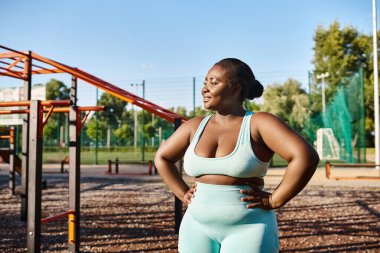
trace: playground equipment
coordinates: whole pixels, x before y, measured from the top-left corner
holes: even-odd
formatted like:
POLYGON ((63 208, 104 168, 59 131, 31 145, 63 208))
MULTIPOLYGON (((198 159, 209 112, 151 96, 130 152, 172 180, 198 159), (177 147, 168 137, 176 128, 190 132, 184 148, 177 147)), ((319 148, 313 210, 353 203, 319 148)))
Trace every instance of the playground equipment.
MULTIPOLYGON (((147 165, 147 171, 145 172, 127 172, 119 173, 119 165, 121 164, 132 165, 131 163, 127 162, 122 162, 117 158, 114 160, 116 161, 108 160, 108 171, 105 171, 105 174, 110 175, 132 175, 130 176, 137 175, 150 175, 157 174, 157 171, 155 167, 153 162, 150 160, 147 165), (114 163, 115 171, 116 172, 112 172, 112 166, 114 163)), ((145 162, 144 165, 146 165, 145 162)))
POLYGON ((9 134, 10 135, 4 135, 0 136, 0 139, 9 139, 9 150, 0 150, 0 156, 4 162, 9 164, 9 188, 12 195, 15 195, 15 189, 16 183, 15 181, 16 177, 15 172, 19 172, 17 173, 21 175, 21 159, 16 156, 15 151, 15 140, 14 127, 10 127, 9 134))
MULTIPOLYGON (((4 102, 0 102, 0 107, 25 106, 29 107, 29 109, 9 110, 4 110, 0 111, 0 114, 6 114, 25 113, 30 114, 30 119, 29 130, 30 134, 29 138, 30 150, 35 151, 30 154, 28 162, 29 166, 28 181, 28 196, 27 227, 28 235, 27 239, 28 251, 35 252, 39 252, 40 248, 41 226, 41 194, 42 172, 42 144, 43 128, 47 122, 48 119, 53 112, 64 112, 75 111, 69 114, 71 115, 75 113, 73 122, 75 125, 74 134, 78 136, 80 135, 80 129, 83 125, 90 111, 104 110, 104 107, 84 107, 84 108, 73 106, 70 108, 56 108, 56 106, 65 106, 70 105, 70 101, 36 101, 4 102), (80 120, 80 111, 87 111, 87 113, 83 120, 80 120), (45 111, 47 114, 45 118, 42 117, 45 111), (44 106, 49 106, 49 109, 45 109, 44 106)), ((68 242, 75 244, 75 235, 78 229, 75 223, 78 219, 75 215, 79 213, 79 204, 77 210, 70 213, 69 234, 72 235, 72 239, 68 242)), ((76 164, 75 171, 78 177, 80 169, 79 164, 79 156, 76 164)), ((73 146, 78 154, 79 147, 73 146)), ((79 202, 75 198, 77 196, 73 195, 74 198, 73 202, 79 202)), ((46 220, 51 220, 56 219, 56 216, 48 219, 46 220)), ((76 186, 79 192, 79 184, 74 186, 76 186)), ((62 216, 62 214, 57 216, 62 216)))
MULTIPOLYGON (((102 90, 117 97, 140 107, 174 124, 176 130, 186 119, 181 116, 155 104, 150 102, 77 68, 72 67, 41 56, 31 51, 22 52, 0 45, 0 48, 7 51, 0 53, 0 76, 6 76, 16 78, 24 81, 24 95, 25 103, 30 103, 30 109, 19 113, 25 113, 22 130, 22 165, 21 214, 22 220, 26 220, 26 212, 28 215, 28 227, 27 244, 28 252, 40 252, 40 218, 41 214, 38 208, 41 195, 40 186, 37 181, 40 180, 41 174, 39 169, 42 164, 40 159, 41 155, 41 137, 40 126, 41 108, 43 102, 39 101, 28 102, 31 100, 31 78, 33 74, 42 74, 65 73, 72 75, 72 84, 70 98, 72 105, 69 110, 70 132, 70 157, 69 190, 69 210, 66 214, 71 216, 69 227, 74 227, 71 234, 73 240, 69 240, 69 252, 79 252, 80 238, 79 232, 80 230, 80 200, 79 196, 80 178, 80 157, 79 148, 80 142, 79 135, 80 127, 78 127, 78 112, 76 104, 77 98, 77 78, 97 87, 102 90), (44 67, 33 62, 39 62, 50 67, 44 67), (34 114, 34 119, 29 116, 34 114)), ((175 197, 175 230, 178 234, 180 222, 182 218, 182 204, 180 200, 175 197)), ((179 174, 182 175, 181 163, 178 163, 179 170, 179 174)), ((54 112, 53 108, 48 114, 54 112)), ((11 113, 18 113, 16 110, 11 113)), ((58 112, 58 108, 54 110, 58 112)))
POLYGON ((359 176, 355 177, 338 177, 331 175, 331 169, 332 167, 351 168, 375 168, 378 166, 380 166, 380 164, 355 164, 335 163, 331 163, 327 161, 325 164, 325 168, 326 176, 328 179, 342 180, 380 180, 380 177, 359 176))

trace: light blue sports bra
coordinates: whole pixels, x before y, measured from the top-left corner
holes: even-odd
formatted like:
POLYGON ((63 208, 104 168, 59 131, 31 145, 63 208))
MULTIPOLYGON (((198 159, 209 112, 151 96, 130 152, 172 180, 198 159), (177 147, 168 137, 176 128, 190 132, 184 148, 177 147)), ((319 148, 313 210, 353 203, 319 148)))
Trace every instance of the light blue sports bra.
POLYGON ((195 148, 202 134, 205 127, 212 116, 212 114, 204 118, 201 122, 191 142, 184 155, 184 169, 187 174, 194 177, 207 174, 217 174, 240 178, 246 178, 253 177, 262 178, 266 175, 268 164, 269 163, 260 161, 255 155, 251 146, 250 119, 254 112, 246 112, 243 119, 235 149, 229 155, 221 157, 213 158, 200 157, 195 152, 195 148))

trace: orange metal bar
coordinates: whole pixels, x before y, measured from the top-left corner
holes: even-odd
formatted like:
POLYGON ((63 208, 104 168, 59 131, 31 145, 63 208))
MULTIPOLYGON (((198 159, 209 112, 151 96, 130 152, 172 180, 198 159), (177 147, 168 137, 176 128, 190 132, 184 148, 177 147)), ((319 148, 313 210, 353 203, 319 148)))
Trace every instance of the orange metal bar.
POLYGON ((15 137, 13 136, 15 136, 15 132, 14 127, 11 127, 10 130, 10 143, 13 144, 14 142, 15 137))
POLYGON ((370 167, 376 168, 374 167, 380 166, 380 164, 352 164, 334 163, 326 162, 325 166, 326 176, 328 179, 343 180, 380 180, 380 177, 370 177, 366 176, 348 177, 336 177, 332 175, 331 174, 331 167, 349 167, 354 168, 367 167, 372 168, 370 167))
POLYGON ((356 163, 358 164, 353 164, 349 163, 351 164, 337 163, 330 163, 330 166, 337 167, 369 167, 369 168, 373 167, 373 168, 377 166, 380 166, 380 165, 374 164, 364 164, 356 163))
POLYGON ((330 178, 330 174, 331 176, 330 169, 331 171, 330 162, 327 161, 325 165, 325 168, 326 176, 329 180, 330 178))
POLYGON ((4 136, 0 136, 0 139, 10 139, 11 137, 11 135, 2 135, 4 136))
MULTIPOLYGON (((48 100, 44 101, 41 101, 41 105, 44 106, 65 106, 70 105, 70 101, 68 100, 48 100)), ((28 106, 30 105, 30 101, 12 101, 8 102, 0 102, 0 107, 4 107, 21 106, 28 106)))
MULTIPOLYGON (((78 111, 103 111, 105 108, 105 106, 86 106, 82 107, 78 107, 78 111)), ((54 108, 53 111, 55 113, 68 113, 70 109, 69 107, 61 107, 59 108, 54 108)), ((49 110, 48 109, 44 109, 44 112, 49 112, 49 110)))
POLYGON ((45 119, 43 119, 42 126, 42 128, 45 126, 52 112, 53 112, 54 106, 52 106, 49 110, 46 116, 45 115, 45 119))
POLYGON ((57 220, 68 216, 75 213, 74 212, 74 211, 69 210, 69 211, 53 216, 41 219, 41 223, 46 223, 48 222, 57 220))
MULTIPOLYGON (((5 61, 1 61, 0 59, 0 63, 5 64, 3 65, 8 65, 8 67, 7 67, 8 69, 11 64, 11 63, 5 61)), ((23 69, 23 67, 17 65, 13 66, 20 69, 23 69)), ((18 60, 16 59, 18 58, 10 58, 15 60, 14 61, 18 60)), ((19 58, 21 58, 20 56, 19 58)))
POLYGON ((34 70, 33 69, 32 74, 45 74, 60 73, 65 73, 64 71, 57 69, 42 69, 40 70, 34 70))
POLYGON ((15 78, 23 80, 25 80, 28 78, 24 77, 20 77, 8 72, 0 72, 0 76, 6 76, 15 78))
POLYGON ((6 107, 21 106, 28 106, 30 105, 30 101, 12 101, 8 102, 0 102, 0 107, 6 107))
MULTIPOLYGON (((18 59, 14 60, 14 62, 8 66, 8 68, 9 70, 16 66, 19 62, 25 59, 23 58, 25 57, 18 57, 18 59)), ((18 66, 17 66, 17 67, 22 68, 18 66)))
POLYGON ((6 47, 2 45, 0 45, 0 48, 2 48, 6 50, 11 51, 20 55, 28 56, 28 55, 23 53, 23 52, 12 49, 8 47, 6 47))
POLYGON ((105 106, 81 106, 77 108, 79 109, 77 110, 82 111, 103 111, 105 110, 105 106))
POLYGON ((91 111, 87 111, 87 112, 81 122, 80 126, 79 131, 81 130, 83 126, 91 111))
POLYGON ((104 81, 83 71, 79 69, 70 67, 52 60, 45 58, 35 53, 32 53, 33 58, 51 65, 66 72, 103 90, 123 100, 134 104, 169 121, 173 123, 175 118, 181 118, 183 122, 187 120, 181 116, 150 102, 132 94, 118 87, 104 81))
MULTIPOLYGON (((57 69, 43 69, 39 70, 32 70, 32 74, 45 74, 60 73, 65 73, 64 71, 57 69)), ((22 71, 13 71, 16 73, 21 74, 25 73, 22 71)))
MULTIPOLYGON (((14 110, 0 110, 0 115, 3 114, 25 114, 30 112, 30 110, 28 109, 18 109, 14 110)), ((105 107, 103 106, 90 106, 88 107, 78 107, 78 110, 81 111, 103 111, 105 107)), ((69 112, 69 108, 66 107, 62 108, 55 108, 55 106, 52 112, 55 113, 67 113, 69 112)), ((49 109, 43 109, 44 112, 47 113, 51 110, 49 109)), ((1 104, 0 107, 2 107, 1 104)), ((3 107, 5 107, 4 105, 3 107)))
POLYGON ((68 229, 68 239, 69 243, 75 243, 75 227, 76 219, 75 214, 72 210, 68 217, 69 228, 68 229))
MULTIPOLYGON (((74 68, 69 66, 44 57, 43 57, 33 52, 30 54, 32 55, 31 59, 26 58, 25 62, 29 60, 37 60, 44 63, 48 64, 62 71, 72 75, 99 88, 104 91, 127 102, 132 103, 154 114, 173 123, 175 118, 180 118, 184 123, 187 119, 177 114, 155 104, 139 97, 116 86, 104 81, 103 80, 92 75, 77 68, 74 68)), ((0 47, 10 51, 15 52, 13 53, 3 54, 4 58, 8 58, 20 56, 27 56, 29 55, 20 52, 0 45, 0 47)), ((35 73, 42 73, 46 71, 40 70, 34 70, 35 73)), ((25 75, 27 74, 25 71, 25 75)))
POLYGON ((41 101, 41 105, 44 106, 66 106, 70 105, 70 100, 47 100, 45 101, 41 101))
POLYGON ((5 58, 10 58, 14 57, 27 56, 27 55, 19 53, 11 52, 2 52, 4 53, 0 53, 0 59, 5 58))
POLYGON ((30 110, 28 109, 22 109, 18 110, 0 110, 0 115, 15 114, 25 114, 30 112, 30 110))
POLYGON ((11 70, 7 68, 1 67, 0 65, 0 69, 2 69, 6 71, 2 73, 7 73, 11 75, 14 75, 16 77, 21 77, 22 79, 23 75, 23 74, 19 72, 11 70))

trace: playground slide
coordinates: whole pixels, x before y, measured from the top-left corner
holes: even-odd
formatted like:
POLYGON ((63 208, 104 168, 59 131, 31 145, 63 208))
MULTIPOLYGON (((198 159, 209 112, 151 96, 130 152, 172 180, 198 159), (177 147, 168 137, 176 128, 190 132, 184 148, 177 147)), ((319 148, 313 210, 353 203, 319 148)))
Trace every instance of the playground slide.
MULTIPOLYGON (((10 151, 8 150, 0 150, 0 161, 2 161, 9 164, 9 155, 10 151)), ((21 160, 17 155, 15 158, 16 167, 16 171, 20 176, 22 171, 21 167, 21 163, 22 164, 21 160)))

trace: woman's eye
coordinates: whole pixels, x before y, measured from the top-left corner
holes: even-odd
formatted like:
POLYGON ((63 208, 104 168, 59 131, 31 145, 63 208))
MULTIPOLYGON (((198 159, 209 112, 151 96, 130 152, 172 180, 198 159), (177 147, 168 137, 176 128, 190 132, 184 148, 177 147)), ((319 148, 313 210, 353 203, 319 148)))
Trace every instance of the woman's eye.
POLYGON ((210 84, 214 85, 217 85, 217 82, 213 82, 210 84))

